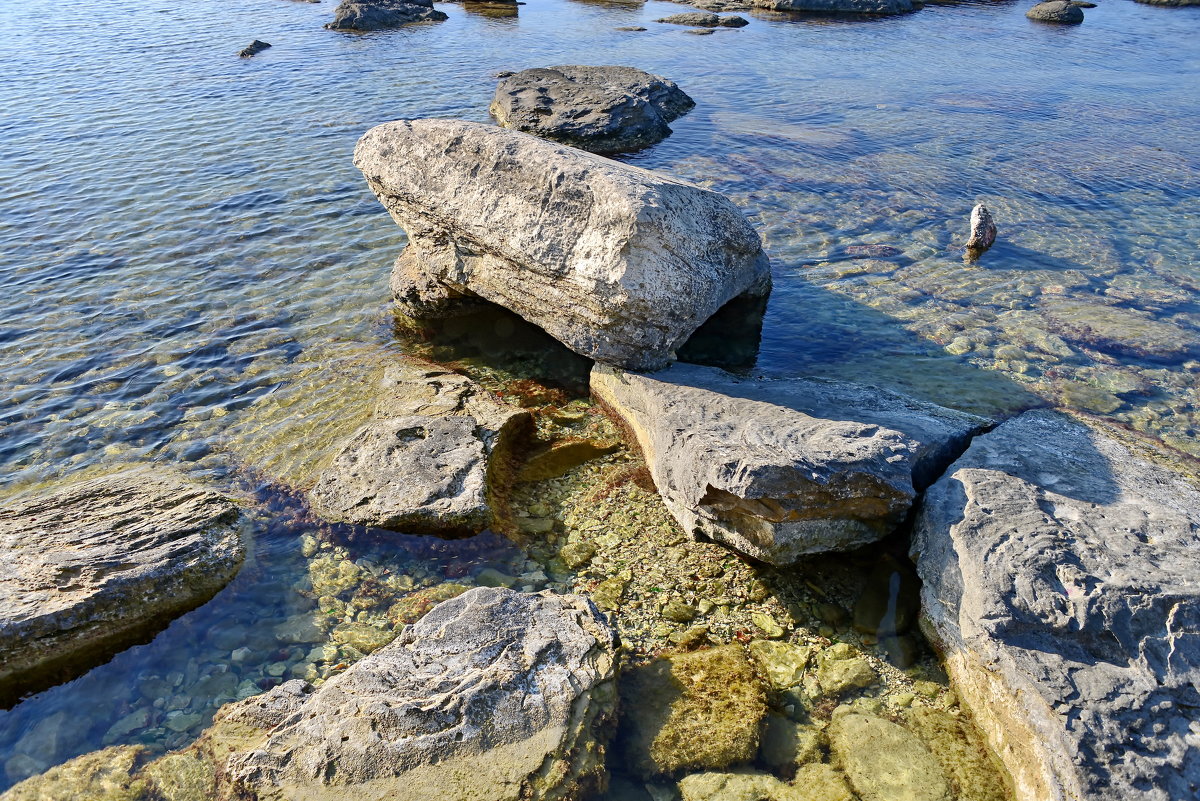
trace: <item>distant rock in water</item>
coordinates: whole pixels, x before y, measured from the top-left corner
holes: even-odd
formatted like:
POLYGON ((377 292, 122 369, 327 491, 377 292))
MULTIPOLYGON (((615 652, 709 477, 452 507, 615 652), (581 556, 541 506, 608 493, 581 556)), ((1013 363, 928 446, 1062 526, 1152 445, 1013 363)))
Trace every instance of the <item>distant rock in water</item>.
POLYGON ((344 0, 335 10, 335 20, 324 27, 331 30, 356 31, 371 31, 395 28, 414 23, 432 21, 441 21, 448 18, 446 14, 433 8, 432 0, 344 0))
POLYGON ((483 299, 505 307, 538 326, 571 349, 594 360, 639 369, 660 368, 700 325, 735 297, 767 295, 771 272, 758 235, 736 206, 722 196, 685 182, 514 131, 458 120, 394 121, 367 131, 355 149, 355 162, 382 204, 408 233, 409 243, 392 270, 392 290, 401 311, 415 318, 434 318, 462 314, 483 299))
POLYGON ((647 30, 645 27, 639 26, 620 26, 613 29, 617 31, 628 32, 643 32, 647 30))
POLYGON ((721 370, 678 363, 655 374, 634 374, 598 365, 592 370, 591 387, 596 401, 632 431, 667 507, 686 532, 719 541, 749 556, 776 565, 788 565, 809 554, 854 548, 886 537, 906 518, 919 490, 930 483, 988 421, 869 386, 812 379, 741 379, 721 370))
POLYGON ((754 7, 768 10, 819 13, 889 14, 897 14, 911 12, 916 8, 911 0, 750 0, 754 7))
POLYGON ((282 704, 286 716, 273 715, 278 722, 265 742, 230 756, 226 768, 233 790, 258 799, 392 798, 419 801, 469 798, 478 801, 577 801, 605 786, 605 746, 615 707, 616 635, 588 599, 576 595, 527 594, 499 588, 476 588, 437 606, 389 645, 366 657, 310 695, 282 704))
POLYGON ((898 248, 891 246, 879 244, 869 244, 865 245, 853 245, 847 246, 844 250, 845 255, 854 259, 885 258, 902 255, 903 251, 898 248))
POLYGON ((653 145, 671 134, 668 123, 695 107, 694 101, 669 79, 629 67, 568 65, 524 70, 506 77, 499 84, 489 109, 501 126, 529 133, 596 153, 632 152, 653 145))
POLYGON ((996 237, 997 231, 993 218, 984 204, 980 203, 973 208, 970 219, 970 233, 965 247, 968 260, 972 259, 983 253, 993 245, 996 237))
POLYGON ((0 509, 0 701, 11 699, 26 685, 42 687, 73 677, 169 622, 173 618, 207 601, 235 575, 244 556, 235 504, 169 470, 143 467, 81 482, 0 509))
POLYGON ((1049 2, 1041 2, 1030 9, 1026 14, 1027 18, 1037 21, 1060 24, 1081 24, 1084 20, 1084 14, 1082 9, 1076 4, 1067 0, 1049 0, 1049 2))
POLYGON ((730 16, 722 17, 713 13, 690 12, 673 15, 656 20, 656 22, 663 23, 707 28, 718 27, 743 27, 749 24, 747 20, 739 16, 730 16))
POLYGON ((1139 3, 1169 7, 1176 7, 1195 6, 1200 5, 1200 0, 1134 0, 1139 3))
POLYGON ((916 523, 912 551, 923 583, 923 628, 944 655, 954 685, 1013 778, 1018 801, 1053 799, 1136 799, 1172 801, 1195 798, 1200 782, 1200 748, 1196 723, 1200 693, 1200 491, 1181 476, 1145 459, 1135 447, 1056 412, 1026 412, 979 437, 927 493, 916 523))
POLYGON ((239 57, 246 58, 251 57, 273 46, 269 43, 256 39, 239 53, 239 57))

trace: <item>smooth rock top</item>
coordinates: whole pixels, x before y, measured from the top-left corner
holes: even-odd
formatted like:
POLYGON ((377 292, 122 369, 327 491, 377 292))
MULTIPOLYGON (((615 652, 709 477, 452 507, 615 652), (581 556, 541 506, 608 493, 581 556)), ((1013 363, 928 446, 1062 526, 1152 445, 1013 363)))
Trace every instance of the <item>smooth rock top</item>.
POLYGON ((434 9, 432 0, 344 0, 335 10, 335 19, 324 27, 331 30, 356 31, 363 32, 395 28, 414 23, 446 20, 448 15, 434 9))
POLYGON ((926 632, 941 646, 956 686, 1014 779, 1019 800, 1143 798, 1152 801, 1193 799, 1200 788, 1200 633, 1200 492, 1177 475, 1148 461, 1124 445, 1065 416, 1047 411, 1028 412, 977 438, 946 475, 928 490, 912 548, 922 580, 926 632))
POLYGON ((489 110, 501 125, 595 153, 631 152, 653 145, 671 134, 668 123, 695 107, 695 102, 671 80, 630 67, 569 65, 525 70, 505 77, 499 83, 489 110))
POLYGON ((1041 2, 1034 6, 1026 14, 1027 18, 1038 21, 1062 24, 1081 24, 1084 20, 1084 12, 1079 6, 1069 0, 1049 0, 1049 2, 1041 2))
POLYGON ((69 485, 58 490, 0 508, 0 695, 7 695, 25 680, 44 685, 51 678, 67 679, 176 616, 208 600, 234 576, 243 559, 237 507, 224 498, 168 470, 143 467, 69 485))
POLYGON ((726 302, 742 294, 762 295, 770 290, 769 265, 758 236, 736 207, 723 197, 690 184, 518 132, 457 120, 396 121, 370 129, 358 143, 354 159, 378 198, 409 235, 409 243, 393 270, 392 289, 402 310, 418 317, 460 312, 464 298, 482 298, 508 308, 549 333, 574 351, 599 361, 634 368, 660 368, 670 359, 672 351, 726 302))
POLYGON ((637 440, 665 503, 686 531, 705 535, 755 558, 775 564, 788 564, 807 554, 852 548, 884 537, 905 518, 918 490, 928 484, 960 453, 970 435, 987 425, 985 420, 868 386, 812 379, 744 380, 713 368, 679 364, 650 375, 629 373, 598 365, 590 376, 593 395, 625 424, 637 440))
POLYGON ((819 13, 889 14, 909 13, 915 8, 911 0, 749 0, 754 7, 778 11, 789 11, 819 13))
POLYGON ((600 787, 604 774, 604 737, 614 705, 615 635, 593 605, 581 596, 518 593, 500 588, 476 588, 436 607, 391 644, 360 661, 307 698, 277 726, 263 747, 231 756, 226 769, 236 788, 261 800, 302 798, 308 801, 359 801, 471 799, 477 801, 577 799, 600 787))
POLYGON ((713 13, 691 12, 672 15, 655 21, 662 23, 711 28, 712 27, 743 27, 749 24, 744 18, 735 15, 723 17, 713 13))

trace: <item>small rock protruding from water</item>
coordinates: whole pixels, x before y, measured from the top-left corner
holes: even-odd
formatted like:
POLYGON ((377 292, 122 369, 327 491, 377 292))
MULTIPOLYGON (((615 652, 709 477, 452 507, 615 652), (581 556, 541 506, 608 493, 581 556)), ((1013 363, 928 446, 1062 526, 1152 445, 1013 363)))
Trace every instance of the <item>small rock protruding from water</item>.
POLYGON ((1084 20, 1084 14, 1080 5, 1069 0, 1051 0, 1037 4, 1026 13, 1027 18, 1035 21, 1059 24, 1081 24, 1084 20))
POLYGON ((714 13, 696 12, 689 12, 667 16, 655 21, 659 23, 674 24, 702 28, 728 27, 733 28, 743 27, 749 24, 747 20, 741 16, 733 15, 722 17, 714 13))
POLYGON ((345 0, 336 8, 334 21, 326 25, 326 29, 349 31, 371 31, 395 28, 414 23, 446 20, 448 15, 434 9, 432 0, 345 0))
POLYGON ((980 203, 973 208, 970 219, 970 234, 965 247, 965 257, 968 261, 972 261, 992 246, 996 237, 997 230, 991 214, 984 204, 980 203))
POLYGON ((271 43, 255 39, 249 45, 239 52, 239 57, 244 58, 249 58, 271 47, 271 43))

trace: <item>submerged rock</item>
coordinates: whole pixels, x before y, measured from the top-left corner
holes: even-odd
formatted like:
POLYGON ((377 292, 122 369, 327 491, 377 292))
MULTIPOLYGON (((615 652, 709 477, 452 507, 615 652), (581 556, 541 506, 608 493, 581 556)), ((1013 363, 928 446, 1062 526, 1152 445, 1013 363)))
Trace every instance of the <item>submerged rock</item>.
POLYGON ((736 207, 721 196, 686 183, 514 131, 455 120, 397 121, 371 129, 358 143, 354 158, 377 197, 409 235, 409 244, 393 268, 392 289, 401 310, 417 318, 462 313, 465 299, 482 298, 509 308, 582 355, 637 369, 665 365, 674 349, 725 303, 742 294, 765 295, 770 288, 770 270, 758 236, 736 207))
POLYGON ((603 786, 605 741, 614 707, 615 635, 598 612, 584 597, 518 593, 496 588, 477 588, 436 607, 391 644, 360 661, 287 712, 262 745, 230 756, 226 769, 235 790, 259 799, 403 798, 412 801, 470 798, 480 801, 578 799, 603 786))
POLYGON ((1081 24, 1084 20, 1084 14, 1082 8, 1069 0, 1050 0, 1046 2, 1041 2, 1031 8, 1026 14, 1027 18, 1037 21, 1062 24, 1081 24))
POLYGON ((862 801, 951 801, 951 791, 938 763, 919 738, 900 725, 873 715, 850 713, 836 717, 828 729, 831 751, 836 762, 848 776, 851 785, 862 801))
POLYGON ((434 9, 432 0, 345 0, 336 8, 334 21, 325 25, 326 29, 349 31, 371 31, 395 28, 414 23, 432 21, 441 21, 449 18, 442 12, 434 9))
POLYGON ((789 11, 819 13, 889 14, 897 14, 911 12, 915 7, 912 0, 750 0, 753 7, 777 11, 789 11))
POLYGON ((492 498, 510 478, 503 467, 514 442, 530 424, 529 412, 508 406, 462 375, 412 359, 386 368, 375 410, 376 420, 359 429, 321 475, 308 496, 313 510, 326 519, 414 533, 475 533, 492 524, 492 498))
POLYGON ((631 152, 653 145, 671 134, 669 123, 694 107, 694 101, 669 79, 629 67, 567 65, 545 68, 528 69, 503 78, 498 85, 489 110, 501 125, 595 153, 631 152))
POLYGON ((679 783, 682 801, 854 801, 855 797, 842 777, 830 765, 814 764, 801 768, 792 783, 786 783, 769 774, 748 770, 726 773, 709 772, 692 774, 684 777, 679 783))
POLYGON ((941 649, 958 690, 1014 779, 1018 800, 1136 798, 1158 801, 1193 798, 1200 783, 1200 753, 1194 713, 1200 706, 1200 639, 1194 633, 1200 619, 1200 578, 1196 558, 1200 542, 1200 493, 1179 476, 1147 461, 1125 445, 1056 412, 1027 412, 976 439, 947 475, 930 488, 918 520, 913 550, 922 579, 926 631, 941 649))
POLYGON ((212 597, 236 574, 244 556, 235 504, 169 470, 142 467, 76 483, 0 509, 0 696, 11 697, 27 688, 69 679, 212 597))
POLYGON ((718 27, 729 27, 734 28, 743 27, 749 24, 744 18, 735 15, 723 17, 713 13, 691 12, 672 15, 656 20, 656 22, 663 23, 707 28, 718 27))
POLYGON ((969 437, 987 424, 985 420, 867 386, 812 379, 744 380, 712 368, 680 364, 647 376, 597 365, 592 371, 592 395, 625 424, 640 446, 663 499, 684 530, 722 542, 752 557, 775 564, 790 564, 805 554, 852 548, 885 537, 905 518, 917 493, 960 453, 969 437))
POLYGON ((970 233, 965 247, 968 259, 973 259, 991 247, 996 238, 997 230, 991 214, 984 204, 980 203, 973 208, 970 218, 970 233))
POLYGON ((269 43, 256 39, 239 53, 239 57, 246 58, 251 57, 273 46, 269 43))

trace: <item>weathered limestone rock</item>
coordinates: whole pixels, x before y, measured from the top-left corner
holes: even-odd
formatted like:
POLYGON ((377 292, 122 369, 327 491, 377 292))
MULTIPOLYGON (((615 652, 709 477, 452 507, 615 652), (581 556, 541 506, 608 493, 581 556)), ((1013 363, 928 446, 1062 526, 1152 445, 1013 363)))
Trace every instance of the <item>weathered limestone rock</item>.
POLYGON ((396 28, 413 23, 444 20, 448 18, 446 14, 433 8, 432 0, 345 0, 335 9, 335 20, 324 27, 331 30, 354 31, 364 32, 396 28))
POLYGON ((687 769, 718 770, 752 760, 759 745, 761 723, 766 713, 765 695, 740 645, 735 644, 662 658, 627 673, 621 684, 623 741, 626 747, 626 764, 645 777, 687 769))
POLYGON ((638 442, 665 503, 685 530, 717 540, 755 558, 775 564, 788 564, 809 553, 852 548, 885 537, 904 519, 918 491, 933 480, 987 421, 868 386, 810 379, 744 380, 712 368, 678 364, 650 375, 629 373, 599 365, 592 370, 591 385, 593 396, 624 423, 638 442))
POLYGON ((1196 558, 1200 544, 1200 493, 1179 476, 1153 464, 1115 440, 1052 411, 1028 412, 975 439, 969 449, 928 492, 918 520, 913 549, 922 579, 926 631, 942 650, 958 689, 1014 779, 1018 800, 1139 798, 1151 801, 1194 798, 1200 785, 1200 732, 1195 711, 1200 707, 1200 577, 1196 558))
POLYGON ((734 205, 719 195, 679 181, 513 131, 453 119, 391 122, 368 131, 355 148, 355 161, 378 198, 409 235, 409 243, 393 270, 392 290, 403 311, 420 318, 461 312, 463 298, 482 298, 508 308, 537 325, 575 351, 596 360, 644 369, 664 366, 674 348, 728 301, 743 294, 764 295, 770 290, 769 266, 758 236, 734 205))
POLYGON ((530 423, 530 413, 505 404, 464 376, 418 360, 408 360, 386 368, 375 410, 376 420, 359 429, 320 477, 308 496, 313 510, 326 519, 415 533, 476 533, 492 523, 491 501, 508 479, 505 463, 513 443, 530 423))
POLYGON ((523 70, 501 79, 489 109, 500 125, 596 153, 632 152, 653 145, 671 134, 669 123, 694 107, 694 101, 669 79, 629 67, 567 65, 523 70))
POLYGON ((747 20, 742 17, 734 15, 723 17, 713 13, 693 12, 688 12, 661 18, 655 21, 663 23, 707 28, 720 27, 729 27, 734 28, 743 27, 749 24, 747 20))
POLYGON ((997 231, 994 221, 989 211, 984 204, 980 203, 973 208, 970 218, 970 233, 965 248, 969 258, 974 258, 988 249, 993 245, 996 237, 997 231))
POLYGON ((615 634, 589 601, 581 597, 518 593, 500 588, 477 588, 438 606, 388 645, 328 682, 281 722, 262 746, 230 757, 226 769, 235 789, 263 800, 304 798, 312 801, 404 799, 408 801, 441 801, 448 798, 505 801, 580 798, 603 785, 605 740, 616 697, 614 684, 615 634))
POLYGON ((771 10, 819 13, 886 14, 908 13, 914 10, 913 0, 749 0, 754 7, 771 10))
POLYGON ((834 759, 846 773, 854 790, 863 801, 950 801, 952 794, 939 765, 933 756, 917 737, 902 726, 885 719, 871 715, 852 713, 837 716, 827 730, 834 759))
POLYGON ((235 504, 169 470, 141 467, 81 482, 0 508, 0 685, 0 696, 8 697, 29 687, 67 680, 212 597, 236 574, 244 556, 235 504))
POLYGON ((1084 20, 1084 14, 1082 8, 1068 0, 1050 0, 1034 5, 1026 14, 1027 18, 1042 22, 1062 24, 1081 24, 1084 20))

